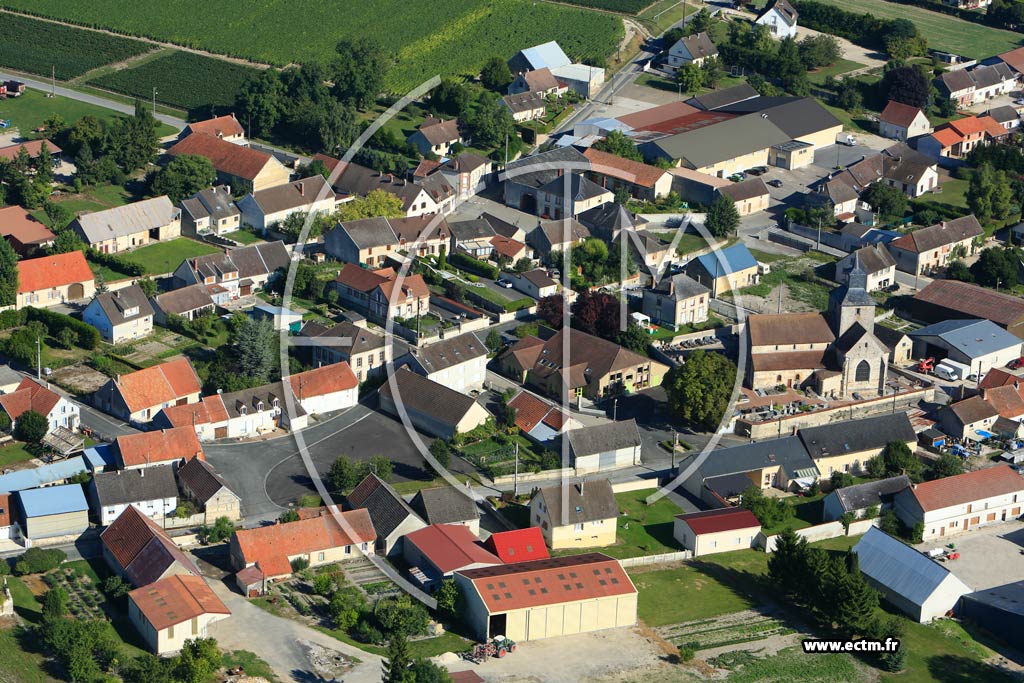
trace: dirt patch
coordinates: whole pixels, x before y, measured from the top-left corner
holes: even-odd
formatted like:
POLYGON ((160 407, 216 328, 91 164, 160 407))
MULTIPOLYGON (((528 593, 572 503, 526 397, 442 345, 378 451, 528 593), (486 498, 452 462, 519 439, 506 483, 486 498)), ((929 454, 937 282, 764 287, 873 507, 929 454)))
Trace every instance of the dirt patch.
POLYGON ((46 593, 49 588, 43 581, 41 575, 36 574, 32 574, 19 577, 25 585, 35 596, 39 597, 46 593))
POLYGON ((93 393, 102 387, 109 379, 106 375, 83 364, 77 364, 56 369, 49 378, 59 385, 79 394, 93 393))

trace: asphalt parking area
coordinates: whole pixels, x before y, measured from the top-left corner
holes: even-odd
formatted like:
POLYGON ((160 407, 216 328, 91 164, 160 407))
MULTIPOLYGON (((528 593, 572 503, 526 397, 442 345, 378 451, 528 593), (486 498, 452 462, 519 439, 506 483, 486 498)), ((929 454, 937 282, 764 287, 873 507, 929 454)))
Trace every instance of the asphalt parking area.
POLYGON ((955 560, 946 560, 943 564, 972 589, 981 590, 1024 580, 1024 521, 1011 521, 978 528, 940 540, 930 541, 916 548, 926 551, 953 543, 961 558, 955 560))

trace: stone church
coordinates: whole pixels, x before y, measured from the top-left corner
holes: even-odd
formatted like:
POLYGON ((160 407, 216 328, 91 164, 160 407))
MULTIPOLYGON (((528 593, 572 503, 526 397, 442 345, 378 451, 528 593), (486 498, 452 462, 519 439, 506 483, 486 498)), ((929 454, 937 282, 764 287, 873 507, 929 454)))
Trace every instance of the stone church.
POLYGON ((890 350, 875 335, 875 301, 867 291, 867 275, 857 262, 849 274, 848 283, 831 291, 828 313, 798 313, 771 315, 752 315, 747 318, 748 352, 746 383, 750 389, 765 389, 780 386, 811 389, 822 397, 847 399, 876 397, 884 391, 890 350))

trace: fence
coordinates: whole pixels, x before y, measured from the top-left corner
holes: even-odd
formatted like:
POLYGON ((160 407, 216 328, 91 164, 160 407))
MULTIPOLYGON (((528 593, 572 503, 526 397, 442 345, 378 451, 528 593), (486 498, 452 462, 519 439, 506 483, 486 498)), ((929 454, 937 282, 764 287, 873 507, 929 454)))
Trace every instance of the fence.
POLYGON ((639 566, 668 563, 692 559, 693 556, 692 551, 686 550, 655 555, 648 555, 624 559, 620 560, 621 566, 625 568, 639 566))
MULTIPOLYGON (((558 478, 566 478, 575 476, 575 469, 571 468, 566 468, 550 470, 545 470, 536 473, 528 472, 520 472, 518 479, 519 484, 551 480, 558 478)), ((493 478, 493 486, 510 486, 514 484, 516 480, 515 475, 506 475, 493 478)))
MULTIPOLYGON (((800 529, 795 531, 796 535, 805 539, 810 543, 843 536, 854 536, 864 534, 871 526, 877 526, 878 518, 859 520, 851 523, 848 530, 844 528, 841 522, 835 521, 800 529)), ((774 551, 778 535, 767 536, 761 531, 755 538, 755 547, 762 548, 765 552, 769 553, 774 551)))
POLYGON ((656 488, 658 488, 658 482, 657 475, 652 479, 646 479, 642 478, 638 480, 618 483, 612 485, 612 489, 615 494, 619 493, 656 488))

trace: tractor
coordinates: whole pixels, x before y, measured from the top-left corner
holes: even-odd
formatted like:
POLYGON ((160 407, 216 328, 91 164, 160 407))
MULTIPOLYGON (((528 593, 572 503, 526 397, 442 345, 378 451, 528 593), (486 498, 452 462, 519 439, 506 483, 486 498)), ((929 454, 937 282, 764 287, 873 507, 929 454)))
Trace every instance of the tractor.
POLYGON ((925 374, 934 371, 934 365, 935 361, 933 357, 928 357, 930 358, 920 360, 916 368, 917 372, 925 374))
POLYGON ((507 654, 515 651, 517 646, 514 641, 501 635, 494 637, 491 641, 475 645, 471 657, 476 663, 482 663, 491 655, 502 659, 507 654))

